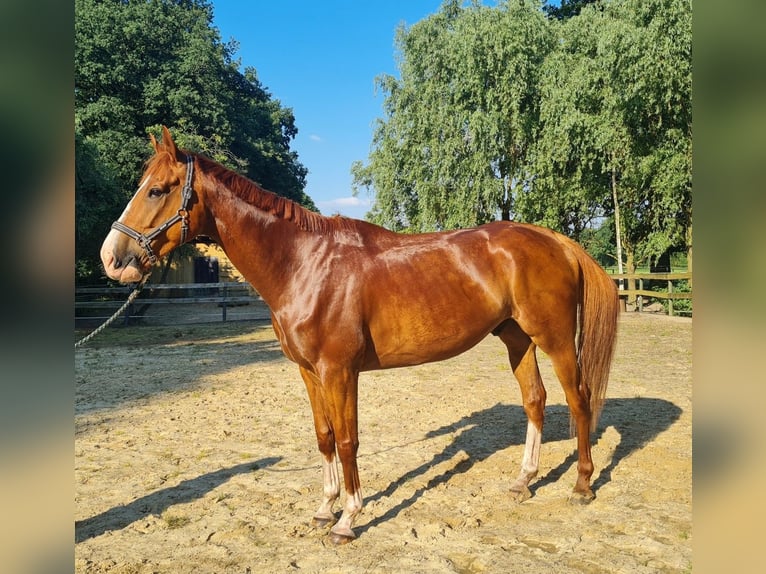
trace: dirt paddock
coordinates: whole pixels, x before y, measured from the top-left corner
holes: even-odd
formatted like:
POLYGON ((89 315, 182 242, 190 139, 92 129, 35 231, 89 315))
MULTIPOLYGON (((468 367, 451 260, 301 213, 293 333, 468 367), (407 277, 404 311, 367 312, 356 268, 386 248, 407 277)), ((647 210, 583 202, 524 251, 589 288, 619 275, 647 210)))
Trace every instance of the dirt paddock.
POLYGON ((490 337, 457 359, 417 367, 361 374, 360 383, 360 473, 366 505, 356 524, 357 540, 341 548, 330 546, 325 531, 309 525, 321 497, 321 473, 308 400, 296 367, 282 356, 270 326, 262 321, 112 328, 76 352, 75 519, 75 570, 82 573, 441 572, 644 573, 692 571, 692 438, 691 319, 628 313, 621 315, 618 347, 604 411, 593 439, 595 501, 583 508, 566 503, 576 476, 575 440, 569 438, 568 412, 561 389, 545 356, 539 358, 548 396, 539 476, 530 486, 534 497, 518 505, 507 494, 521 462, 526 420, 502 343, 490 337))

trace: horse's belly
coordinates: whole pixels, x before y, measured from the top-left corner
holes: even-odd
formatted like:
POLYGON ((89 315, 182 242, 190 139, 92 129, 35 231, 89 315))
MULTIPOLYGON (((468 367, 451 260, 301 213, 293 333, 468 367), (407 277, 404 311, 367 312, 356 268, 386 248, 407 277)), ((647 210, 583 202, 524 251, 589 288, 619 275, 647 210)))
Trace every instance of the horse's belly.
POLYGON ((420 319, 408 323, 399 317, 386 327, 381 326, 377 329, 371 329, 370 334, 371 343, 367 358, 366 369, 402 367, 443 360, 457 355, 476 345, 504 319, 498 314, 490 318, 466 318, 462 322, 451 319, 424 321, 420 319))
POLYGON ((422 347, 416 349, 401 348, 389 351, 382 354, 377 354, 374 360, 365 365, 365 370, 382 369, 417 365, 430 362, 434 362, 444 360, 458 355, 474 346, 486 336, 486 332, 483 336, 474 341, 459 346, 453 345, 431 345, 426 353, 422 347))

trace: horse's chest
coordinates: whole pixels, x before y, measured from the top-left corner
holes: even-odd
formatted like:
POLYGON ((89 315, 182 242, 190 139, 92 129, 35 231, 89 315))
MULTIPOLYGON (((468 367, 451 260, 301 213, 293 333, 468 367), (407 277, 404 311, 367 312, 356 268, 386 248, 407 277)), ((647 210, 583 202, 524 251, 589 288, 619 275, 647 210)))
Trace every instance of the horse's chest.
POLYGON ((272 322, 283 352, 288 359, 300 365, 311 369, 318 361, 324 348, 326 348, 329 342, 340 337, 340 329, 331 327, 332 321, 328 322, 321 314, 315 313, 297 316, 284 313, 282 314, 274 314, 272 322))

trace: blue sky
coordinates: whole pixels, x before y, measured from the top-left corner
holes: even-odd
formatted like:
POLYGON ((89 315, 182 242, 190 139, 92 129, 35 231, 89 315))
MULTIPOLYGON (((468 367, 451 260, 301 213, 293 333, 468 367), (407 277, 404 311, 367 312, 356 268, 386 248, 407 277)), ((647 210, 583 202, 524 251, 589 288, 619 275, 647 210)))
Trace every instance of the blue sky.
POLYGON ((272 97, 293 110, 299 132, 292 146, 308 171, 306 191, 324 215, 338 213, 362 219, 369 209, 371 199, 363 189, 357 198, 352 197, 350 166, 355 159, 367 162, 375 119, 382 117, 383 95, 375 90, 374 78, 382 73, 398 75, 395 59, 394 39, 396 27, 403 22, 410 25, 439 10, 442 0, 382 0, 375 2, 356 0, 333 0, 235 1, 219 0, 214 2, 214 26, 218 28, 223 41, 235 40, 240 44, 236 56, 243 65, 256 68, 260 80, 272 97))

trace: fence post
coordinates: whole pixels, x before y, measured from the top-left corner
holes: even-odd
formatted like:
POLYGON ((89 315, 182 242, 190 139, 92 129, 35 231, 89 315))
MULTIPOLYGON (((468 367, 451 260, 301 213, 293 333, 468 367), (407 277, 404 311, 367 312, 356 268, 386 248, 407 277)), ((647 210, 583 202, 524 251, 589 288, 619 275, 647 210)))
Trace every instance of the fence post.
MULTIPOLYGON (((643 311, 643 297, 642 295, 638 295, 637 300, 638 307, 638 311, 641 312, 643 311)), ((639 290, 643 290, 643 278, 639 278, 639 290)))
POLYGON ((222 298, 223 296, 222 305, 222 320, 224 323, 227 319, 227 304, 226 300, 227 296, 227 284, 223 282, 223 293, 222 298))
POLYGON ((674 316, 674 308, 672 295, 673 293, 673 287, 672 280, 668 279, 668 293, 669 297, 668 300, 669 304, 668 311, 669 316, 674 316))

